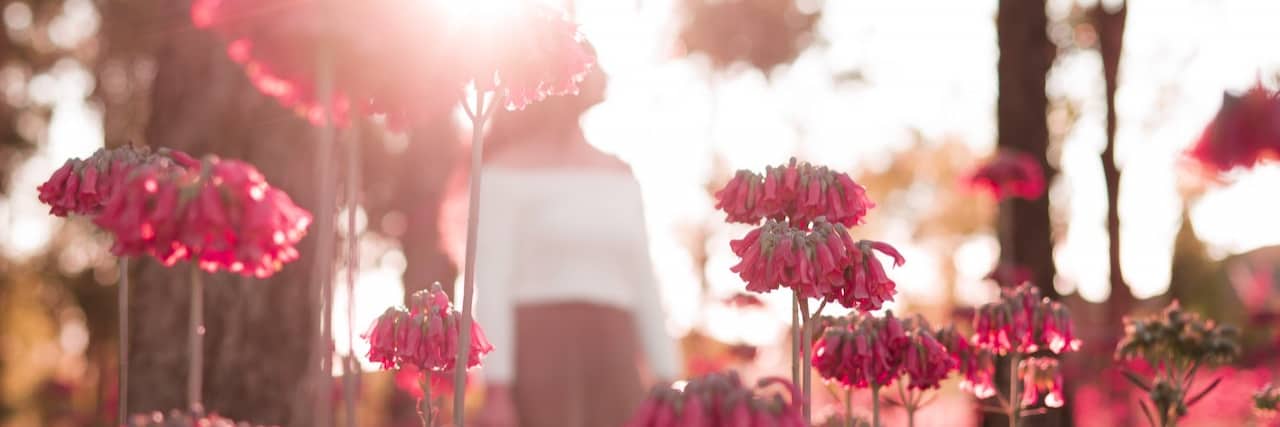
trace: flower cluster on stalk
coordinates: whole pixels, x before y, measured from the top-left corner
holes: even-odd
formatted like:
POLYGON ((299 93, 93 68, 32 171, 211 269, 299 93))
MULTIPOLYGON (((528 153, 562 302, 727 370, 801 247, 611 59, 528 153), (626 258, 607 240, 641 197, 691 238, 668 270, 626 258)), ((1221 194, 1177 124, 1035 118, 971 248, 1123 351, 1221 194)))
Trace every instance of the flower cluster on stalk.
MULTIPOLYGON (((368 330, 360 336, 369 342, 370 348, 367 357, 371 362, 380 364, 383 369, 402 369, 411 366, 420 371, 447 372, 455 369, 461 326, 461 314, 453 308, 447 296, 437 282, 430 290, 419 291, 413 294, 407 307, 391 307, 375 320, 368 330)), ((472 321, 471 333, 472 337, 466 369, 479 366, 481 357, 493 350, 479 324, 472 321)))
POLYGON ((916 390, 933 389, 956 368, 956 363, 944 347, 935 337, 935 333, 922 318, 916 317, 901 321, 888 312, 882 318, 866 314, 855 314, 845 319, 838 319, 825 328, 814 347, 813 366, 823 378, 854 388, 882 387, 904 379, 907 388, 916 390))
POLYGON ((311 215, 293 203, 286 193, 269 185, 261 173, 249 163, 208 156, 196 168, 143 167, 134 172, 93 221, 117 237, 113 252, 121 256, 153 255, 169 266, 181 260, 193 260, 205 271, 226 271, 252 277, 269 277, 299 256, 295 246, 302 238, 311 222, 311 215))
POLYGON ((39 201, 50 206, 50 214, 61 217, 70 214, 90 216, 98 215, 106 202, 112 198, 138 168, 145 166, 182 169, 194 167, 198 163, 185 153, 162 148, 154 151, 144 146, 125 146, 113 149, 100 149, 86 159, 69 158, 51 177, 37 188, 39 201))
POLYGON ((803 397, 793 384, 786 380, 778 378, 766 378, 759 381, 754 388, 745 386, 735 372, 709 374, 689 381, 681 389, 665 386, 654 387, 625 427, 669 427, 758 426, 801 427, 806 425, 800 406, 803 397), (767 393, 763 389, 776 385, 784 387, 789 394, 785 397, 780 393, 767 393))
POLYGON ((1239 331, 1234 327, 1216 324, 1213 320, 1201 318, 1197 313, 1186 311, 1175 301, 1158 315, 1142 318, 1124 318, 1125 334, 1116 349, 1116 358, 1125 360, 1142 359, 1152 365, 1171 364, 1177 366, 1189 366, 1194 363, 1203 363, 1215 365, 1226 363, 1238 356, 1241 350, 1238 343, 1239 331))
POLYGON ((286 193, 269 185, 259 171, 247 163, 210 156, 199 161, 182 152, 164 149, 152 151, 144 147, 121 147, 100 150, 86 160, 71 159, 38 188, 41 201, 49 204, 54 215, 73 213, 91 216, 93 222, 116 238, 111 251, 118 256, 151 255, 169 266, 184 260, 195 261, 205 271, 223 270, 253 277, 268 277, 299 256, 294 246, 300 241, 311 221, 311 215, 294 204, 286 193))
POLYGON ((195 26, 216 33, 228 43, 228 55, 243 68, 258 89, 318 124, 324 122, 324 112, 327 107, 337 124, 345 124, 351 114, 382 114, 392 128, 401 129, 451 109, 468 83, 481 92, 493 92, 504 98, 507 109, 518 109, 552 95, 572 94, 595 62, 595 51, 563 12, 539 2, 518 2, 484 20, 477 16, 460 17, 460 8, 448 4, 451 0, 374 0, 363 2, 340 2, 268 0, 195 0, 190 15, 195 26), (318 86, 326 76, 332 84, 332 98, 327 106, 316 96, 318 86), (320 75, 317 52, 328 53, 331 75, 320 75), (366 72, 371 67, 382 71, 378 73, 366 72))
POLYGON ((1198 139, 1187 152, 1188 156, 1210 172, 1225 172, 1237 168, 1250 168, 1266 161, 1274 160, 1280 156, 1280 94, 1258 84, 1242 95, 1225 94, 1221 108, 1213 119, 1206 127, 1198 139))
POLYGON ((846 307, 867 311, 879 309, 884 303, 893 300, 897 285, 888 276, 875 252, 889 256, 897 267, 906 261, 897 250, 887 243, 867 240, 854 241, 846 228, 863 223, 867 211, 875 205, 867 198, 865 189, 846 174, 792 159, 789 164, 768 168, 763 175, 744 170, 737 173, 724 188, 716 193, 717 207, 725 212, 729 221, 759 225, 745 236, 729 244, 741 261, 730 269, 747 282, 747 291, 763 293, 784 287, 794 291, 799 298, 813 298, 836 302, 846 307))
POLYGON ((1215 389, 1221 381, 1221 377, 1193 392, 1197 371, 1203 366, 1213 366, 1228 363, 1239 355, 1241 349, 1238 343, 1239 332, 1234 327, 1219 325, 1211 320, 1203 319, 1196 313, 1183 310, 1175 300, 1159 314, 1143 318, 1125 318, 1125 336, 1117 345, 1115 356, 1116 360, 1140 360, 1155 368, 1155 375, 1149 381, 1128 369, 1121 371, 1130 382, 1147 393, 1152 409, 1141 401, 1144 414, 1152 425, 1165 425, 1186 415, 1189 408, 1215 389))
POLYGON ((1020 198, 1028 200, 1040 199, 1045 190, 1045 180, 1044 173, 1039 162, 1029 154, 1010 151, 1001 151, 985 163, 979 166, 967 176, 965 181, 970 188, 988 193, 997 200, 1003 200, 1007 198, 1020 198))
POLYGON ((1002 297, 1000 301, 987 304, 978 309, 975 318, 975 334, 972 343, 1002 355, 1011 352, 1029 354, 1045 349, 1057 354, 1077 350, 1082 342, 1075 337, 1073 323, 1066 307, 1059 302, 1043 297, 1036 288, 1027 284, 1015 288, 1002 290, 1002 297))
POLYGON ((948 354, 954 361, 957 373, 962 377, 960 388, 974 395, 979 399, 983 399, 995 396, 997 392, 994 384, 995 360, 991 351, 983 347, 972 345, 969 338, 960 334, 952 324, 938 330, 935 337, 946 349, 948 354))

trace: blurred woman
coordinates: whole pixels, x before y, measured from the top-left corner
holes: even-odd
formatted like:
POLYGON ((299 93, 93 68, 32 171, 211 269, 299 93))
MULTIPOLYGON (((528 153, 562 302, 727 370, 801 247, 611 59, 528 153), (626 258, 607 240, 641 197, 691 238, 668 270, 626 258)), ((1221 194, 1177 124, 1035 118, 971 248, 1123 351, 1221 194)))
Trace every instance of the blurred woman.
POLYGON ((476 263, 477 318, 496 349, 484 361, 482 372, 487 385, 484 407, 476 419, 484 427, 612 427, 623 425, 643 398, 645 382, 674 379, 679 370, 674 342, 664 331, 665 318, 649 253, 640 187, 626 164, 588 144, 578 123, 583 112, 603 99, 605 75, 597 70, 586 79, 579 96, 552 97, 518 112, 497 113, 486 138, 476 263), (650 381, 641 379, 647 369, 650 381))

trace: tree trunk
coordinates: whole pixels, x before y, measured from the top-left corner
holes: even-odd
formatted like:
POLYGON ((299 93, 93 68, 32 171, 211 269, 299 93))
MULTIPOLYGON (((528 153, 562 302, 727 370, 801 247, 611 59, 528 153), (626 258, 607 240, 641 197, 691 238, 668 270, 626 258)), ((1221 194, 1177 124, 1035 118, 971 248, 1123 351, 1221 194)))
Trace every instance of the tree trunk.
MULTIPOLYGON (((1055 173, 1047 159, 1049 137, 1047 117, 1048 101, 1046 91, 1047 74, 1053 64, 1056 48, 1049 40, 1045 0, 1000 0, 997 13, 997 41, 999 50, 997 114, 998 128, 997 145, 1000 149, 1026 153, 1038 160, 1044 172, 1046 184, 1051 184, 1055 173)), ((1013 226, 1002 229, 1000 241, 1012 244, 1002 247, 1002 258, 1031 269, 1034 283, 1047 296, 1058 297, 1053 285, 1056 273, 1052 252, 1053 246, 1048 195, 1034 200, 1015 199, 1001 206, 1001 222, 1010 221, 1013 226)), ((1044 415, 1027 418, 1023 425, 1064 426, 1071 424, 1069 408, 1065 407, 1044 415)), ((1008 425, 1007 417, 1000 416, 986 416, 983 425, 988 426, 1008 425)), ((1006 367, 997 371, 997 384, 1007 384, 1010 373, 1006 367)))
MULTIPOLYGON (((192 29, 188 21, 188 2, 155 2, 172 30, 159 43, 155 57, 156 73, 151 96, 151 114, 145 129, 146 142, 151 146, 181 149, 195 155, 212 154, 244 160, 256 165, 272 184, 288 192, 295 202, 317 215, 332 213, 332 206, 317 210, 312 160, 316 130, 252 88, 241 70, 226 58, 224 45, 210 34, 192 29)), ((223 273, 206 276, 203 404, 209 410, 242 421, 298 426, 316 425, 312 417, 314 394, 307 389, 307 377, 319 358, 310 351, 311 336, 318 333, 319 314, 310 302, 314 284, 310 276, 316 237, 314 232, 299 245, 301 257, 268 280, 254 280, 223 273)), ((138 263, 131 315, 134 320, 131 327, 130 413, 184 407, 187 356, 185 349, 189 262, 167 269, 148 259, 138 263)))
POLYGON ((440 228, 442 212, 441 208, 448 191, 447 186, 457 163, 458 135, 450 120, 448 115, 436 118, 436 122, 411 131, 407 154, 398 159, 403 165, 402 175, 398 181, 406 193, 396 199, 397 207, 407 214, 407 228, 402 240, 404 253, 409 263, 404 274, 406 298, 413 292, 429 288, 433 282, 440 282, 449 294, 453 295, 453 285, 458 273, 457 268, 447 254, 440 228))
MULTIPOLYGON (((1135 298, 1123 275, 1121 263, 1121 242, 1118 203, 1120 175, 1115 159, 1116 131, 1118 127, 1115 98, 1118 85, 1118 71, 1123 45, 1124 32, 1127 14, 1127 4, 1122 3, 1120 7, 1112 10, 1100 4, 1090 10, 1090 16, 1097 34, 1104 73, 1106 104, 1106 145, 1100 156, 1107 194, 1107 214, 1106 223, 1109 239, 1109 274, 1110 294, 1106 304, 1107 325, 1118 325, 1134 304, 1135 298)), ((1113 375, 1103 377, 1101 386, 1105 388, 1112 401, 1130 401, 1130 385, 1113 375)), ((1098 337, 1095 343, 1089 343, 1100 348, 1114 348, 1120 338, 1120 329, 1112 327, 1098 337)), ((1134 425, 1137 421, 1130 411, 1115 414, 1118 425, 1134 425)), ((1125 407, 1116 404, 1116 408, 1125 407)))

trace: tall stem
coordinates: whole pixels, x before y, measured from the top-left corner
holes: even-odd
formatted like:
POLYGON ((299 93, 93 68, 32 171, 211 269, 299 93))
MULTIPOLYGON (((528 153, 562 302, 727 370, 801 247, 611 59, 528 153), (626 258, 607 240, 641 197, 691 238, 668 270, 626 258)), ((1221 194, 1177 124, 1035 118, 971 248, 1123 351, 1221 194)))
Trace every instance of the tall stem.
POLYGON ((476 244, 478 224, 479 200, 482 182, 481 181, 483 130, 485 122, 502 101, 496 93, 486 111, 484 92, 477 91, 472 117, 471 159, 468 219, 467 224, 467 238, 464 268, 464 281, 462 311, 462 323, 460 327, 460 337, 454 372, 454 425, 464 427, 466 371, 472 338, 471 334, 476 254, 476 244))
POLYGON ((423 379, 420 384, 423 396, 419 403, 419 414, 424 427, 434 427, 434 412, 432 407, 431 384, 431 380, 433 373, 429 371, 423 371, 423 379))
POLYGON ((802 365, 802 379, 803 409, 803 416, 806 423, 812 423, 811 413, 812 401, 811 376, 811 363, 812 344, 811 335, 812 322, 809 314, 808 303, 807 298, 799 297, 799 306, 803 322, 801 329, 802 365))
POLYGON ((1021 359, 1021 355, 1015 351, 1011 351, 1009 356, 1010 360, 1010 368, 1009 372, 1010 382, 1010 394, 1008 402, 1008 416, 1011 427, 1017 427, 1019 421, 1022 403, 1021 399, 1019 367, 1021 359))
POLYGON ((852 411, 852 387, 846 387, 845 390, 844 408, 845 426, 848 427, 855 427, 854 418, 852 411))
POLYGON ((201 272, 196 264, 191 264, 190 284, 191 288, 189 318, 189 346, 188 387, 187 392, 189 409, 201 402, 203 357, 203 336, 204 332, 203 315, 203 282, 201 272))
POLYGON ((907 416, 908 427, 914 427, 914 414, 917 408, 916 396, 913 396, 904 385, 905 376, 894 382, 896 382, 899 394, 899 400, 902 404, 907 416))
POLYGON ((799 297, 793 290, 793 298, 791 303, 792 309, 792 314, 791 333, 792 337, 791 360, 791 379, 793 384, 799 384, 801 380, 800 376, 801 364, 800 358, 801 356, 801 323, 799 311, 799 297))
POLYGON ((334 276, 333 263, 335 248, 335 221, 333 209, 336 198, 335 180, 332 179, 334 166, 333 149, 335 139, 332 106, 334 72, 331 52, 322 43, 317 53, 317 73, 316 96, 323 110, 324 119, 318 133, 314 167, 317 184, 315 215, 316 254, 309 282, 314 286, 310 296, 316 309, 312 316, 321 329, 312 338, 309 366, 311 392, 312 423, 317 427, 327 427, 330 423, 332 414, 330 405, 331 397, 328 385, 331 377, 332 333, 330 329, 332 317, 331 297, 334 276))
POLYGON ((127 415, 129 348, 129 315, 128 311, 129 291, 128 259, 122 256, 119 260, 118 307, 118 344, 119 348, 118 375, 118 384, 117 398, 118 402, 117 417, 118 425, 124 425, 127 415))
POLYGON ((359 265, 359 234, 357 230, 356 211, 358 207, 358 199, 361 174, 360 159, 361 152, 357 132, 353 131, 347 145, 348 152, 347 195, 347 254, 346 291, 347 354, 343 366, 343 392, 346 427, 354 427, 356 419, 356 383, 360 372, 356 362, 353 343, 355 338, 354 330, 355 286, 359 265))
POLYGON ((873 383, 871 387, 872 413, 872 427, 880 427, 880 405, 879 392, 880 386, 873 383))

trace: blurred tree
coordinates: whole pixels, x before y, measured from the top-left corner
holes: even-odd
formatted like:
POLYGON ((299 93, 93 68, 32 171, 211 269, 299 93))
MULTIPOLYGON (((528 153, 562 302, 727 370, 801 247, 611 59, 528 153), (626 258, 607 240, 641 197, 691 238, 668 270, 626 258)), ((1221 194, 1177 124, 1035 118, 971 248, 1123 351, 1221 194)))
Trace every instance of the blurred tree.
POLYGON ((816 40, 814 28, 820 16, 820 9, 815 2, 810 2, 811 9, 802 8, 796 0, 682 0, 681 22, 679 36, 683 50, 689 54, 699 53, 708 56, 715 70, 725 70, 738 63, 742 63, 767 74, 779 65, 790 63, 816 40))
MULTIPOLYGON (((1048 20, 1045 0, 1002 0, 997 4, 996 28, 998 49, 997 148, 1027 153, 1039 161, 1045 174, 1045 183, 1052 183, 1056 172, 1048 162, 1049 133, 1047 116, 1048 104, 1046 81, 1056 55, 1055 48, 1048 38, 1048 20)), ((1053 245, 1048 194, 1035 200, 1013 199, 1001 205, 1001 223, 1012 224, 1001 229, 1002 258, 1031 269, 1033 281, 1043 294, 1055 298, 1059 296, 1054 286, 1056 271, 1052 253, 1053 245)), ((1072 425, 1069 398, 1066 406, 1026 420, 1028 425, 1060 426, 1072 425)), ((985 416, 983 426, 997 426, 1008 421, 1003 417, 985 416)), ((1008 369, 1001 369, 996 379, 1007 381, 1008 369)))

